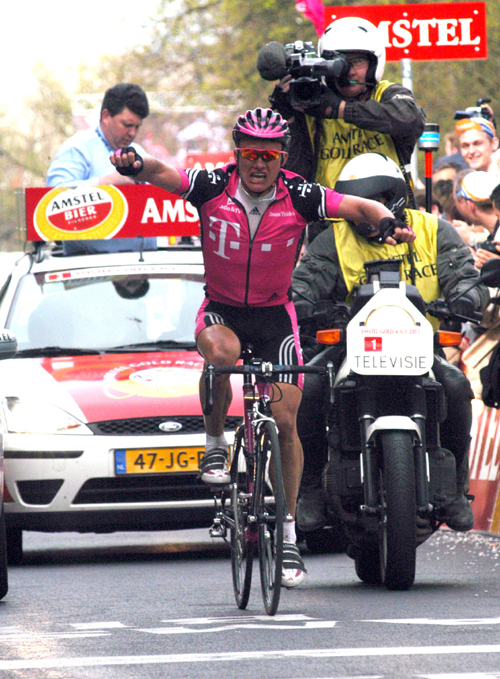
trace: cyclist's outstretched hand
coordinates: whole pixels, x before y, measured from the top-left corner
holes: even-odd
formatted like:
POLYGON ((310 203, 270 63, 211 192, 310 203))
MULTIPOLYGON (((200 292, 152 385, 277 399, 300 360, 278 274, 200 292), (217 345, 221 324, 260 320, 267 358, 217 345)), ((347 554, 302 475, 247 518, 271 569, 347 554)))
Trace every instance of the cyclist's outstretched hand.
POLYGON ((133 177, 138 175, 143 170, 144 164, 142 157, 141 157, 132 146, 117 149, 110 157, 111 163, 115 166, 118 173, 124 176, 129 176, 133 177))
POLYGON ((414 242, 416 235, 402 220, 395 218, 389 209, 380 202, 344 194, 336 213, 327 215, 332 218, 339 217, 352 223, 353 228, 364 237, 377 242, 395 245, 399 242, 414 242))
POLYGON ((379 224, 379 235, 377 240, 382 243, 384 242, 393 245, 403 242, 410 243, 415 240, 416 236, 412 229, 401 220, 397 218, 384 217, 379 224))
POLYGON ((110 156, 110 161, 120 174, 134 177, 140 173, 140 181, 150 183, 171 192, 177 192, 180 188, 182 179, 180 171, 173 167, 151 156, 147 155, 143 158, 138 154, 135 148, 130 146, 118 149, 110 156))
POLYGON ((368 222, 361 222, 355 225, 355 230, 361 235, 369 240, 381 244, 386 243, 392 245, 403 242, 411 243, 415 240, 416 236, 412 229, 401 220, 393 217, 385 217, 380 220, 378 229, 368 222))

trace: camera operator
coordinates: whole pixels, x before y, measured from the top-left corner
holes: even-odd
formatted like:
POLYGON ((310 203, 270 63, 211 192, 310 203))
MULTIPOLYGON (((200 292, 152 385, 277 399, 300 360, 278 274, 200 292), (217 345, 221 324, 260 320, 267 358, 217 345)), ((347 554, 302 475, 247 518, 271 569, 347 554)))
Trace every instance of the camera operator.
POLYGON ((318 44, 318 55, 335 67, 330 69, 338 74, 327 73, 321 80, 320 92, 313 105, 297 106, 297 96, 292 97, 294 82, 290 73, 281 79, 270 97, 271 105, 289 120, 292 136, 287 167, 308 179, 330 187, 334 186, 343 168, 350 159, 366 152, 379 152, 391 158, 407 173, 415 143, 423 131, 425 115, 409 90, 397 84, 382 80, 385 63, 385 49, 382 36, 371 22, 354 16, 335 20, 327 27, 318 44))

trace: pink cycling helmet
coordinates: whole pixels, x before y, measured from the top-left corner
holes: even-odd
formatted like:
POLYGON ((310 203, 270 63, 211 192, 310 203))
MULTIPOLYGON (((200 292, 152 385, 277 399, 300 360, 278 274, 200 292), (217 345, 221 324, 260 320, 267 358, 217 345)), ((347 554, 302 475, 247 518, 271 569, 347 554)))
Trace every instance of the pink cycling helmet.
POLYGON ((290 138, 290 134, 287 121, 278 113, 270 109, 257 108, 253 110, 249 110, 238 118, 233 129, 233 138, 234 142, 238 147, 241 136, 247 136, 278 141, 286 148, 290 138))

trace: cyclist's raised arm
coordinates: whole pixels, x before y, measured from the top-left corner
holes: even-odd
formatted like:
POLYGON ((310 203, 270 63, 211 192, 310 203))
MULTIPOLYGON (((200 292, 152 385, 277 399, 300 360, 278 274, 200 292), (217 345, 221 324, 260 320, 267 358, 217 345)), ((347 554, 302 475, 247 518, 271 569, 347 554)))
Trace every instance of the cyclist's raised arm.
POLYGON ((344 195, 338 207, 337 216, 355 224, 361 228, 359 230, 362 235, 377 236, 380 231, 388 234, 384 240, 389 244, 394 245, 398 242, 413 242, 415 239, 415 233, 410 229, 400 220, 395 218, 393 214, 381 202, 349 195, 344 195), (373 228, 370 232, 369 225, 373 228))
POLYGON ((176 168, 150 156, 142 158, 132 146, 116 150, 110 157, 110 161, 121 175, 136 177, 142 182, 147 182, 171 192, 175 192, 181 187, 181 174, 176 168))

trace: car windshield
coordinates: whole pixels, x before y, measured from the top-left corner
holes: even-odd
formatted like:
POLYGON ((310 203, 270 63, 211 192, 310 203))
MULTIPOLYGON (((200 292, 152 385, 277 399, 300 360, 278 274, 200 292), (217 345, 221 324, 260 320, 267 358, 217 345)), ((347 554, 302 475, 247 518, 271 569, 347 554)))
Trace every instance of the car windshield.
POLYGON ((175 273, 169 273, 166 266, 142 266, 139 274, 132 273, 133 267, 108 267, 104 269, 75 270, 64 272, 29 274, 21 279, 7 323, 17 339, 19 352, 47 347, 98 351, 137 347, 142 350, 180 346, 189 348, 194 347, 195 316, 204 296, 204 280, 201 273, 189 273, 189 267, 175 267, 175 273))

